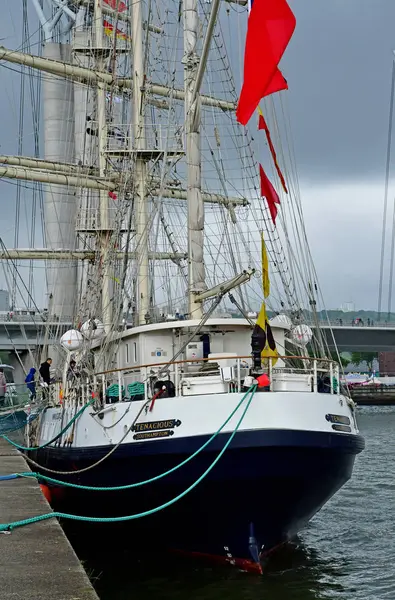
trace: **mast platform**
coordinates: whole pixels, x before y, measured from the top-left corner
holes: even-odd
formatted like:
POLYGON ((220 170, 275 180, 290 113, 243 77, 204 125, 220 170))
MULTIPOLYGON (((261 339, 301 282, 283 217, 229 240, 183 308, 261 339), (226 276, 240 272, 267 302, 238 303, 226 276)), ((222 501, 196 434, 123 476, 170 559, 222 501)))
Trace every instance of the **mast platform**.
MULTIPOLYGON (((106 157, 128 157, 137 159, 150 160, 157 159, 164 155, 171 157, 179 156, 181 158, 185 156, 184 139, 184 132, 182 127, 172 125, 168 126, 164 124, 145 124, 144 131, 144 144, 137 144, 136 129, 133 124, 127 124, 109 123, 107 127, 107 142, 103 151, 106 157)), ((91 135, 98 136, 100 132, 100 127, 97 121, 90 121, 87 132, 91 135)))
MULTIPOLYGON (((78 598, 86 600, 99 600, 91 584, 89 579, 57 520, 53 518, 13 530, 10 534, 0 534, 0 587, 3 599, 14 598, 21 600, 31 600, 35 598, 42 600, 72 600, 78 598)), ((0 511, 2 523, 7 523, 51 512, 51 508, 45 498, 36 479, 29 477, 0 482, 0 511)), ((1 476, 29 470, 22 454, 4 440, 0 440, 0 450, 1 476)))
POLYGON ((181 159, 185 154, 185 152, 180 150, 173 150, 153 149, 139 149, 141 150, 124 148, 126 149, 118 148, 120 149, 106 149, 106 155, 114 157, 120 157, 129 156, 146 160, 154 160, 159 159, 162 155, 166 154, 166 156, 171 157, 179 156, 181 159))
MULTIPOLYGON (((103 56, 109 56, 112 50, 113 33, 112 29, 105 28, 108 33, 104 36, 101 44, 97 45, 95 38, 95 27, 84 27, 74 30, 73 31, 73 52, 86 53, 90 55, 103 56)), ((126 33, 118 29, 117 34, 117 40, 116 51, 122 53, 130 52, 130 40, 126 33)), ((112 28, 112 25, 108 25, 112 28)))

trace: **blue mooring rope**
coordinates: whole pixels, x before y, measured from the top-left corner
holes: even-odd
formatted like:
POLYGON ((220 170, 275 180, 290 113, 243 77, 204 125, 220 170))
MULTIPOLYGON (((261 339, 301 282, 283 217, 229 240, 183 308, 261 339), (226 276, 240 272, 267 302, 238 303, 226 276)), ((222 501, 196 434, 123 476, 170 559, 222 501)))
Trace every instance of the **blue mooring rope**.
POLYGON ((154 514, 174 504, 184 497, 198 485, 209 473, 214 467, 223 455, 231 443, 241 424, 248 410, 256 391, 256 385, 252 385, 243 397, 242 401, 246 399, 250 393, 250 395, 245 408, 234 430, 223 448, 213 462, 199 478, 190 486, 180 494, 167 502, 155 508, 132 515, 116 517, 91 517, 58 512, 47 513, 43 515, 39 515, 34 517, 6 524, 0 524, 0 532, 11 531, 16 528, 49 519, 55 517, 87 522, 103 523, 118 522, 123 522, 140 518, 154 514))

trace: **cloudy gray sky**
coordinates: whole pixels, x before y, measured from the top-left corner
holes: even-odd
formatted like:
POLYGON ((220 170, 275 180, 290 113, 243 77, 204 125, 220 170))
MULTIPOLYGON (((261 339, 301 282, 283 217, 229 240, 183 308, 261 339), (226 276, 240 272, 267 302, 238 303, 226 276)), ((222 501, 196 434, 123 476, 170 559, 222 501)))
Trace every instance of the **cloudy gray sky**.
MULTIPOLYGON (((307 228, 313 253, 328 307, 333 309, 346 301, 353 300, 358 308, 376 308, 377 295, 389 103, 392 61, 392 51, 395 46, 395 0, 289 0, 297 18, 297 28, 282 64, 289 86, 288 97, 307 228)), ((1 153, 16 153, 17 104, 19 96, 18 79, 1 67, 0 106, 2 113, 1 153)), ((9 0, 0 25, 0 43, 14 48, 19 45, 21 1, 9 0)), ((0 184, 0 211, 13 211, 14 186, 0 184)), ((0 233, 12 247, 13 232, 8 220, 4 220, 0 233)), ((390 189, 391 212, 395 188, 390 189)), ((387 293, 385 289, 384 298, 385 308, 387 293)))
MULTIPOLYGON (((283 62, 283 69, 289 84, 289 102, 308 233, 328 307, 335 307, 351 299, 359 308, 376 308, 377 304, 386 153, 392 60, 392 52, 395 47, 395 1, 387 0, 289 0, 297 18, 297 28, 283 62)), ((391 214, 395 190, 392 186, 390 193, 391 214)), ((388 291, 384 290, 385 308, 388 291)))

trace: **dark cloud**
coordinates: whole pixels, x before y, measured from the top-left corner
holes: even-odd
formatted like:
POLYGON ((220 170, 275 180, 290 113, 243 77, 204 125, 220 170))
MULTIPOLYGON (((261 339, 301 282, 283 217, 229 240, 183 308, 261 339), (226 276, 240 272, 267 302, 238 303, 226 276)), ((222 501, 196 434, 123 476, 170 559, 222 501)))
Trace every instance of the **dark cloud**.
MULTIPOLYGON (((288 81, 287 104, 290 110, 298 169, 301 180, 307 228, 321 283, 329 306, 334 307, 352 299, 358 307, 376 308, 380 251, 381 219, 393 50, 395 46, 395 0, 289 0, 297 18, 297 29, 281 66, 288 81)), ((0 108, 2 112, 1 153, 17 153, 19 78, 1 65, 0 108)), ((16 49, 20 44, 22 21, 21 3, 8 1, 0 23, 0 44, 16 49)), ((15 186, 2 182, 0 186, 0 210, 10 212, 8 225, 4 221, 0 234, 11 248, 13 244, 13 217, 9 202, 15 198, 15 186)), ((231 54, 232 64, 238 77, 241 56, 231 54)), ((237 36, 230 52, 238 53, 240 48, 237 36)), ((26 138, 29 145, 31 125, 26 123, 26 138)), ((31 18, 31 34, 37 26, 37 18, 31 18)))
POLYGON ((354 180, 384 177, 393 50, 395 46, 395 1, 388 0, 289 0, 297 18, 297 28, 283 61, 283 69, 289 84, 289 103, 296 148, 297 162, 302 178, 336 181, 344 179, 354 180))

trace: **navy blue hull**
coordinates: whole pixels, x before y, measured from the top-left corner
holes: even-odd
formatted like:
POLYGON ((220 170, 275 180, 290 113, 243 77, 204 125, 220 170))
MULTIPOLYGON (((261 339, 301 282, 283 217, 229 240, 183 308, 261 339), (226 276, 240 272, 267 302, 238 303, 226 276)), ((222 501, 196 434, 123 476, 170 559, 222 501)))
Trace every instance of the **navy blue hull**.
MULTIPOLYGON (((192 552, 257 561, 260 551, 264 553, 292 538, 351 476, 355 457, 364 447, 364 439, 359 436, 346 434, 273 430, 261 432, 238 432, 230 447, 211 472, 197 487, 178 502, 154 515, 133 521, 129 525, 133 533, 157 544, 159 538, 162 545, 192 552)), ((98 516, 135 514, 161 505, 183 492, 198 478, 213 461, 228 438, 228 434, 222 434, 191 462, 170 475, 152 484, 122 492, 81 492, 69 489, 57 507, 67 511, 98 516)), ((197 438, 185 438, 124 445, 100 465, 85 473, 68 478, 72 482, 90 485, 111 486, 127 484, 155 476, 178 464, 203 444, 207 438, 203 436, 197 438)), ((109 451, 109 447, 79 450, 67 448, 46 449, 39 452, 36 458, 42 465, 59 470, 79 469, 96 461, 109 451)))

